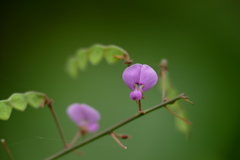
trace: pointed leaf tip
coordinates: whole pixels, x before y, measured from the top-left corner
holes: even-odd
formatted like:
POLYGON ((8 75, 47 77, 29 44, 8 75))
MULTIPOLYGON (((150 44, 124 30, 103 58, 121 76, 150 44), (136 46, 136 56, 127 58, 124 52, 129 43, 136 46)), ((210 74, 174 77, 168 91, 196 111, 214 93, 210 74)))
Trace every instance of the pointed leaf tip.
POLYGON ((118 60, 120 60, 114 56, 123 56, 125 52, 122 48, 112 45, 110 46, 108 46, 105 50, 105 55, 106 61, 110 64, 111 64, 117 61, 118 60))
POLYGON ((16 93, 12 95, 9 99, 10 102, 14 108, 20 111, 24 111, 26 109, 27 105, 27 101, 24 95, 19 93, 16 93))
POLYGON ((8 102, 10 101, 4 100, 2 101, 0 101, 0 119, 3 120, 8 120, 10 117, 12 111, 12 107, 10 103, 8 102))
POLYGON ((38 108, 42 106, 45 100, 45 95, 41 93, 35 92, 29 92, 25 93, 26 98, 29 104, 30 105, 34 108, 38 108))
POLYGON ((103 55, 105 47, 102 45, 97 44, 95 45, 90 48, 88 54, 89 52, 89 61, 94 65, 98 64, 101 60, 103 57, 103 55))

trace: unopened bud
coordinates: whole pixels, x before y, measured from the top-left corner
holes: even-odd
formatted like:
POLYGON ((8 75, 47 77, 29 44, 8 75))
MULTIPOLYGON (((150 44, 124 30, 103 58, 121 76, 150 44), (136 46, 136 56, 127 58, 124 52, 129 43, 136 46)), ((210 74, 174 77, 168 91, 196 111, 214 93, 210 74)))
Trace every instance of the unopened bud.
POLYGON ((129 137, 128 135, 122 134, 124 135, 120 135, 119 138, 126 139, 130 138, 129 137))

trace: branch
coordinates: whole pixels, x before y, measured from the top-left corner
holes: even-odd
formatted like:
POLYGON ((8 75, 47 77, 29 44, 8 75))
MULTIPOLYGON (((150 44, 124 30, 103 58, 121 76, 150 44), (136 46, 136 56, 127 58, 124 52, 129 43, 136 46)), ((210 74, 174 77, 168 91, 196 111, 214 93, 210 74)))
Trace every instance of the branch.
POLYGON ((64 149, 61 151, 45 159, 46 160, 50 160, 55 159, 64 155, 74 150, 87 144, 104 136, 110 133, 116 129, 117 129, 134 120, 156 110, 165 106, 169 104, 171 104, 180 99, 182 99, 183 95, 184 96, 186 95, 183 93, 174 98, 161 103, 140 113, 138 113, 122 121, 103 131, 84 140, 73 146, 69 148, 64 149))

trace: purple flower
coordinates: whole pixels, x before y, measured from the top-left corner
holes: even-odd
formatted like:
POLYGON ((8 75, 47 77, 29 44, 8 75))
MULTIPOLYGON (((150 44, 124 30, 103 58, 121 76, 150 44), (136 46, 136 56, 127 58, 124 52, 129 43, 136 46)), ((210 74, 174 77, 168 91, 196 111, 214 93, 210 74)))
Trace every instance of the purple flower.
POLYGON ((125 69, 122 75, 122 77, 126 85, 132 90, 133 90, 130 94, 130 98, 134 100, 138 100, 142 98, 142 93, 148 90, 154 86, 157 82, 158 81, 158 77, 156 73, 150 66, 143 64, 135 64, 125 69))
POLYGON ((98 121, 100 120, 100 116, 99 112, 95 109, 91 107, 86 104, 80 104, 76 103, 71 105, 67 108, 67 113, 68 115, 72 120, 74 122, 82 129, 87 131, 88 132, 95 132, 98 130, 99 126, 98 121))

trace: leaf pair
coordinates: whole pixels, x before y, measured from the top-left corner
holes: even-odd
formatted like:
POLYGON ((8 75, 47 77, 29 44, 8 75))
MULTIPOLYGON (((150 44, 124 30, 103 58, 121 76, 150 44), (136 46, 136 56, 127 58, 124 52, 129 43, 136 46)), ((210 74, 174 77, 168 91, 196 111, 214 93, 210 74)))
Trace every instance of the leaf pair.
POLYGON ((34 108, 36 108, 43 107, 47 98, 45 94, 31 91, 32 92, 27 92, 23 94, 21 93, 15 93, 11 95, 9 99, 0 101, 0 119, 3 120, 8 120, 11 114, 12 110, 12 108, 16 109, 20 111, 24 111, 26 108, 28 104, 34 108))
POLYGON ((76 53, 75 55, 68 59, 66 68, 68 73, 73 77, 76 77, 78 73, 78 69, 83 70, 85 70, 87 66, 88 60, 89 60, 92 65, 97 65, 105 56, 106 61, 110 64, 112 64, 119 60, 118 56, 119 57, 123 56, 127 53, 122 48, 112 45, 106 46, 98 44, 96 44, 87 49, 79 49, 76 53))

